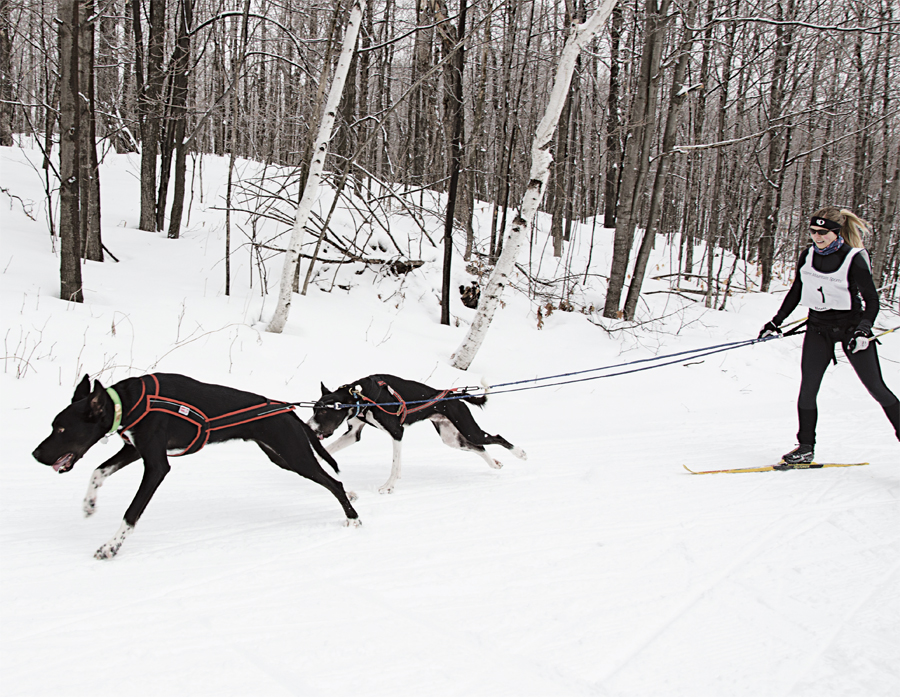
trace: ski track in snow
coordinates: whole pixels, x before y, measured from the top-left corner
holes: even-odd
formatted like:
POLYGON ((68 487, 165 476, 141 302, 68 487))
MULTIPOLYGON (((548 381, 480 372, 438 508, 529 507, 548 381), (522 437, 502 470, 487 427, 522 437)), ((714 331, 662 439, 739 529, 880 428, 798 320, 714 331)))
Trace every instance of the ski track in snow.
MULTIPOLYGON (((233 254, 233 296, 221 294, 222 214, 215 188, 223 177, 222 159, 204 159, 204 195, 180 241, 136 231, 136 159, 112 156, 103 167, 105 240, 122 260, 119 264, 85 264, 87 303, 77 308, 56 300, 58 266, 43 225, 6 206, 0 210, 0 295, 5 354, 29 359, 24 378, 15 378, 23 363, 7 360, 0 375, 3 456, 0 501, 0 695, 10 696, 182 695, 518 697, 895 697, 900 688, 900 450, 882 414, 843 359, 826 374, 819 400, 821 460, 871 462, 859 468, 697 476, 682 471, 770 463, 793 443, 800 338, 784 339, 645 372, 579 384, 492 396, 476 420, 528 451, 524 463, 500 447, 488 449, 505 466, 492 470, 477 456, 444 447, 428 423, 409 429, 404 437, 402 477, 392 495, 377 493, 391 471, 391 439, 368 427, 360 443, 337 454, 343 484, 358 494, 359 528, 345 528, 343 511, 325 489, 272 465, 255 445, 230 442, 178 459, 116 559, 96 562, 92 553, 115 532, 141 478, 138 463, 105 480, 94 515, 85 520, 80 507, 92 470, 120 445, 99 445, 62 477, 29 456, 85 371, 109 383, 149 370, 179 372, 286 400, 314 400, 321 381, 332 387, 374 372, 394 373, 440 386, 508 382, 752 338, 778 307, 782 294, 734 296, 727 312, 711 312, 661 294, 645 297, 648 311, 672 320, 610 337, 576 313, 553 312, 537 332, 534 308, 521 294, 509 292, 468 374, 447 365, 473 314, 454 299, 451 311, 459 326, 438 325, 440 270, 434 262, 401 279, 339 269, 340 288, 296 299, 285 334, 268 335, 256 321, 264 310, 243 250, 233 254)), ((41 203, 40 185, 20 150, 2 148, 0 178, 16 195, 41 203)), ((900 391, 900 335, 893 334, 878 348, 888 386, 900 391)), ((611 233, 597 230, 591 272, 608 270, 611 233)), ((390 223, 395 239, 415 239, 418 230, 400 217, 390 223)), ((454 260, 453 288, 471 280, 461 259, 454 260)), ((586 236, 575 234, 572 258, 587 260, 586 236)), ((603 294, 582 287, 578 301, 599 307, 603 294)), ((660 248, 651 263, 665 273, 669 252, 660 248)), ((333 225, 351 227, 353 218, 339 213, 333 225)), ((270 283, 276 282, 281 258, 271 261, 270 283)), ((330 288, 334 268, 320 279, 330 288)))

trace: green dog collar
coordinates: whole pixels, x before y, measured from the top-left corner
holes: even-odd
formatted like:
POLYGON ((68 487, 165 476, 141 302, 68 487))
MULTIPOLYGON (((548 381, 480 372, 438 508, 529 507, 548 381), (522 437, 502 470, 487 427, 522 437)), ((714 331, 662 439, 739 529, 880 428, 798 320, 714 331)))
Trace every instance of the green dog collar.
POLYGON ((111 435, 116 433, 121 423, 123 412, 121 399, 115 390, 111 388, 106 388, 107 393, 114 403, 114 420, 111 429, 106 435, 111 435))

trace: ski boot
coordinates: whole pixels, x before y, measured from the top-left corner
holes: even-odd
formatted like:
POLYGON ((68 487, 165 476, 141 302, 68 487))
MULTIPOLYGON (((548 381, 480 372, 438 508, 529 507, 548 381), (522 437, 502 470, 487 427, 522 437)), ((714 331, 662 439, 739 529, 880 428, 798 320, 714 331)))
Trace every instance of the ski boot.
POLYGON ((814 461, 814 447, 811 445, 801 444, 792 451, 782 456, 782 463, 789 465, 809 464, 814 461))

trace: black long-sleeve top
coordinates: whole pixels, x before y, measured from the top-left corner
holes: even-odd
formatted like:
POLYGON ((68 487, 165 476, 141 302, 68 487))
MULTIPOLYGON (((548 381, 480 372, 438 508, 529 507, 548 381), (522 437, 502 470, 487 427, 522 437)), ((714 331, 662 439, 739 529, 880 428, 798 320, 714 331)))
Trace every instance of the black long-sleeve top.
MULTIPOLYGON (((861 253, 853 257, 848 273, 848 279, 852 305, 850 310, 833 310, 817 311, 810 308, 808 317, 811 325, 854 328, 863 320, 866 324, 867 328, 871 328, 879 310, 879 301, 877 291, 867 261, 861 253)), ((808 255, 813 254, 813 269, 823 273, 833 273, 841 266, 852 248, 846 243, 833 253, 828 255, 815 254, 810 246, 800 254, 797 266, 797 272, 792 286, 772 322, 779 327, 800 302, 802 289, 802 279, 800 270, 807 261, 808 255)))

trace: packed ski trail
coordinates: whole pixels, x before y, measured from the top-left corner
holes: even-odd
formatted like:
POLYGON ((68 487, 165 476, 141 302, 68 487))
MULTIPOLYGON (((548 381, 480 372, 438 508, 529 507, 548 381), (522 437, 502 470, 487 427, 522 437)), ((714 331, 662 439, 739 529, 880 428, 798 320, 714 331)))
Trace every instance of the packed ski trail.
MULTIPOLYGON (((332 291, 297 297, 284 335, 265 333, 258 275, 251 289, 247 250, 235 252, 232 297, 222 295, 221 162, 210 158, 183 240, 137 231, 135 160, 115 156, 103 167, 105 242, 122 262, 85 265, 86 303, 76 307, 57 300, 58 268, 40 208, 40 185, 24 158, 35 152, 2 148, 1 185, 35 204, 32 221, 15 202, 0 209, 0 295, 5 352, 2 392, 3 475, 0 485, 0 691, 4 695, 408 695, 802 696, 897 695, 900 684, 900 444, 845 360, 828 370, 819 399, 821 434, 816 456, 826 462, 870 462, 869 466, 698 478, 684 471, 770 464, 793 444, 801 336, 773 341, 627 376, 492 396, 476 420, 529 452, 524 463, 501 448, 488 448, 505 466, 490 470, 478 456, 446 448, 428 424, 409 428, 403 440, 404 473, 391 496, 376 492, 390 472, 391 439, 372 428, 338 456, 343 484, 358 494, 359 529, 344 528, 342 511, 326 490, 272 465, 253 443, 226 443, 171 462, 173 468, 115 560, 98 562, 92 554, 116 530, 141 478, 139 463, 118 472, 99 491, 96 514, 85 520, 80 507, 92 470, 121 446, 111 438, 61 477, 30 457, 85 371, 107 383, 153 370, 176 372, 289 401, 313 400, 320 391, 380 371, 442 387, 508 382, 752 338, 778 307, 780 294, 735 296, 720 313, 663 294, 647 296, 644 313, 665 319, 636 331, 605 333, 580 313, 553 312, 538 331, 534 308, 521 293, 508 294, 470 371, 458 372, 447 364, 474 313, 454 299, 452 327, 438 325, 438 261, 402 278, 348 273, 332 291)), ((900 338, 895 332, 879 348, 887 383, 900 390, 900 338)), ((595 249, 590 268, 606 274, 609 257, 595 249)), ((670 252, 661 245, 652 262, 666 272, 670 252)), ((453 288, 471 280, 457 257, 453 288)), ((597 289, 583 289, 583 302, 599 306, 597 289)), ((391 229, 406 236, 408 223, 398 216, 391 229)))

